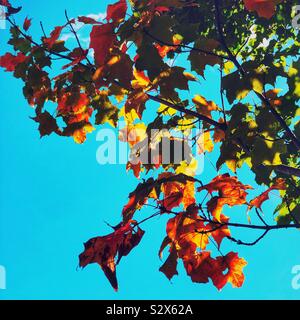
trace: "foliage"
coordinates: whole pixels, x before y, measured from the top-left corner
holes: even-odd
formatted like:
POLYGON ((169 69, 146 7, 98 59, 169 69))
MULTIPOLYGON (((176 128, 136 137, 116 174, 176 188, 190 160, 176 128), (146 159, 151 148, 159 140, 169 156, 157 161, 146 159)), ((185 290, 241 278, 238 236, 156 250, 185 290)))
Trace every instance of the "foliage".
POLYGON ((142 223, 158 215, 170 215, 166 228, 166 236, 159 251, 160 258, 167 247, 168 256, 160 269, 169 280, 176 276, 178 260, 182 261, 188 275, 193 282, 206 283, 210 280, 219 290, 228 283, 240 288, 244 281, 243 269, 247 263, 234 252, 221 254, 220 248, 224 238, 240 244, 254 245, 271 230, 300 227, 299 155, 300 143, 299 101, 300 92, 298 31, 291 27, 293 1, 267 0, 207 0, 121 0, 108 7, 105 21, 97 21, 89 17, 66 18, 66 23, 55 27, 48 36, 45 31, 39 42, 30 37, 31 18, 26 17, 20 28, 13 18, 22 8, 15 8, 6 0, 1 0, 0 4, 7 8, 7 20, 11 25, 9 43, 15 53, 6 53, 1 57, 0 66, 24 82, 23 94, 36 113, 34 119, 42 136, 53 134, 73 138, 76 143, 84 143, 88 134, 94 130, 96 125, 109 124, 116 127, 121 119, 126 120, 126 128, 120 131, 120 140, 128 142, 133 158, 143 151, 148 154, 153 148, 159 150, 164 138, 175 144, 183 140, 188 131, 201 125, 203 130, 201 137, 193 137, 200 154, 207 154, 218 148, 220 152, 215 167, 230 172, 210 178, 211 182, 205 185, 196 177, 197 160, 190 149, 189 157, 178 164, 172 162, 165 165, 160 154, 154 163, 128 162, 127 167, 137 178, 148 173, 152 176, 142 181, 131 194, 122 212, 122 220, 111 234, 89 240, 80 256, 80 267, 93 263, 99 264, 113 287, 117 290, 116 265, 143 239, 144 231, 139 227, 142 223), (222 106, 197 92, 196 85, 212 70, 220 70, 220 93, 222 106), (234 223, 223 211, 226 206, 242 206, 255 212, 263 224, 259 225, 234 223), (281 203, 275 210, 277 224, 268 225, 261 216, 262 207, 272 190, 279 190, 281 203), (243 165, 253 172, 257 183, 266 189, 252 199, 247 199, 248 191, 253 187, 244 184, 234 175, 243 165), (231 237, 232 228, 252 228, 264 232, 259 238, 249 243, 231 237), (90 29, 90 48, 83 48, 74 28, 77 22, 90 29), (77 46, 69 49, 60 36, 64 30, 72 31, 77 41, 77 46), (164 134, 149 137, 151 129, 175 129, 182 138, 164 134), (137 212, 145 206, 153 206, 156 213, 137 222, 137 212), (152 121, 145 120, 145 111, 157 104, 157 109, 152 121), (286 83, 289 90, 280 90, 277 83, 286 83), (56 58, 66 61, 58 67, 56 58), (216 245, 212 250, 207 249, 210 244, 216 245), (220 256, 213 257, 214 251, 220 256))

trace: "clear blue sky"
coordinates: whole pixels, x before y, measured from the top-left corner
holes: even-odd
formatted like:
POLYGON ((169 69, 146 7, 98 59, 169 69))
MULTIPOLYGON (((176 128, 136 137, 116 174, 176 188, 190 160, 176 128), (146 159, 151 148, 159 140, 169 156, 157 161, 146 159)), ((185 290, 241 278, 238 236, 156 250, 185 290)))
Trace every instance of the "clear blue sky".
MULTIPOLYGON (((83 270, 77 270, 78 255, 83 249, 82 243, 95 235, 102 235, 110 231, 104 222, 117 223, 120 218, 120 213, 130 191, 135 188, 137 181, 131 174, 126 173, 124 166, 120 165, 100 166, 96 161, 96 151, 99 144, 95 139, 96 133, 92 134, 84 145, 76 145, 72 140, 53 136, 40 140, 36 124, 28 118, 34 114, 22 96, 22 83, 1 70, 0 75, 1 99, 1 113, 0 140, 1 146, 0 169, 0 264, 7 269, 7 290, 0 290, 0 299, 256 299, 300 299, 300 290, 294 290, 291 285, 292 277, 291 270, 294 265, 300 264, 299 231, 281 231, 272 233, 255 247, 239 247, 227 241, 223 248, 223 252, 236 251, 249 262, 245 270, 246 280, 242 289, 233 289, 229 284, 220 293, 210 284, 193 284, 180 266, 180 275, 169 282, 158 269, 161 263, 156 253, 165 234, 166 217, 151 221, 142 227, 147 231, 140 245, 129 256, 124 258, 118 268, 120 291, 115 293, 97 265, 92 265, 83 270)), ((42 19, 46 29, 64 23, 64 9, 67 8, 70 16, 104 12, 104 6, 112 1, 89 0, 84 2, 64 1, 31 1, 23 4, 23 17, 27 14, 34 19, 34 35, 39 35, 38 23, 42 19)), ((202 87, 201 92, 218 101, 216 86, 213 74, 202 87)), ((276 204, 276 197, 272 196, 271 201, 264 208, 267 220, 271 222, 273 209, 276 204)), ((235 221, 246 221, 244 208, 228 212, 235 221)), ((202 178, 205 183, 217 174, 207 163, 202 178)), ((0 30, 0 41, 1 55, 6 51, 5 41, 8 37, 8 30, 0 30)), ((241 170, 241 180, 246 183, 252 183, 252 178, 248 175, 247 170, 241 170)), ((256 237, 252 230, 244 234, 245 239, 251 241, 256 237)), ((141 217, 150 213, 148 209, 140 213, 141 217)))

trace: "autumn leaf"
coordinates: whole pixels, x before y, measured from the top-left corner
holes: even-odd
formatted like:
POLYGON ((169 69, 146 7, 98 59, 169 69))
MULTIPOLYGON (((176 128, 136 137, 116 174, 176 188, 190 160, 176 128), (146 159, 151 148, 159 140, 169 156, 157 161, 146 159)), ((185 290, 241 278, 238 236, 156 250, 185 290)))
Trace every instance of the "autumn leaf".
POLYGON ((65 26, 58 26, 51 32, 50 37, 46 38, 43 38, 43 42, 46 44, 49 49, 51 49, 58 40, 62 31, 63 30, 65 26))
POLYGON ((204 97, 200 95, 197 95, 191 100, 195 103, 197 111, 201 114, 206 116, 210 118, 212 118, 212 111, 216 111, 219 110, 217 105, 212 101, 207 101, 204 97))
POLYGON ((88 264, 95 263, 99 264, 113 288, 117 291, 118 289, 118 283, 116 273, 116 266, 124 256, 127 256, 131 251, 131 250, 139 244, 145 232, 137 226, 137 231, 134 230, 135 221, 129 221, 128 223, 117 226, 114 232, 106 236, 93 238, 84 244, 85 249, 83 253, 80 254, 79 259, 79 263, 82 268, 86 267, 88 264))
POLYGON ((16 67, 20 64, 27 61, 29 58, 24 55, 24 54, 20 52, 16 55, 18 56, 15 56, 9 53, 6 53, 4 56, 0 57, 0 66, 6 69, 6 71, 10 72, 15 71, 16 67))
POLYGON ((113 24, 109 23, 106 24, 93 26, 92 33, 91 31, 90 38, 90 48, 94 49, 94 54, 95 60, 97 65, 100 66, 104 65, 109 55, 110 51, 111 48, 114 42, 116 37, 115 37, 113 24))
POLYGON ((85 142, 87 133, 90 133, 96 129, 89 123, 85 123, 81 128, 75 130, 72 135, 76 143, 81 144, 85 142))
MULTIPOLYGON (((185 208, 194 203, 195 201, 195 195, 194 182, 190 181, 186 181, 184 184, 178 181, 172 181, 166 182, 161 184, 161 191, 163 195, 163 200, 158 201, 167 211, 171 211, 173 208, 178 207, 182 202, 185 208)), ((166 172, 159 175, 159 179, 163 179, 173 177, 175 176, 172 173, 166 172)))
POLYGON ((30 19, 27 17, 26 17, 23 24, 23 28, 25 31, 29 31, 27 30, 29 29, 31 25, 32 19, 30 19))
POLYGON ((245 5, 246 9, 250 11, 256 11, 260 17, 263 17, 269 19, 275 14, 276 6, 276 5, 282 1, 283 0, 243 0, 245 5))
POLYGON ((221 270, 221 272, 217 272, 213 275, 212 279, 215 286, 220 290, 228 283, 231 283, 233 287, 241 287, 244 281, 245 277, 243 273, 243 268, 248 264, 243 258, 239 258, 237 253, 231 252, 226 255, 227 256, 221 257, 216 257, 217 268, 221 270), (227 273, 223 274, 226 269, 227 273))
POLYGON ((166 277, 170 280, 175 276, 173 275, 178 275, 177 267, 178 261, 177 251, 175 249, 173 245, 170 250, 170 253, 168 257, 164 263, 158 270, 165 274, 166 277))
POLYGON ((262 204, 267 200, 269 199, 269 193, 273 190, 286 190, 287 187, 286 184, 285 180, 281 178, 278 178, 274 184, 260 195, 251 200, 248 207, 248 210, 251 210, 251 208, 255 207, 259 209, 261 209, 262 204))
POLYGON ((220 216, 220 222, 225 225, 219 225, 214 223, 210 223, 206 226, 211 235, 216 242, 219 248, 224 238, 229 237, 231 234, 230 229, 229 229, 227 224, 229 221, 229 217, 226 216, 222 214, 220 216))
POLYGON ((111 5, 108 5, 107 10, 107 18, 106 16, 107 21, 113 20, 111 21, 115 22, 119 22, 119 21, 124 19, 127 9, 127 5, 126 0, 121 0, 116 3, 111 5))
POLYGON ((90 17, 82 16, 80 16, 77 18, 78 22, 86 24, 90 24, 92 25, 97 24, 101 24, 101 22, 99 22, 94 19, 90 17))
POLYGON ((200 135, 197 141, 198 149, 198 153, 201 154, 207 151, 208 152, 212 152, 214 147, 213 141, 211 139, 210 132, 208 131, 200 135))
POLYGON ((59 129, 55 118, 52 116, 46 110, 45 112, 37 114, 37 116, 32 118, 35 122, 39 123, 39 127, 38 129, 42 138, 44 136, 46 135, 49 135, 54 132, 58 132, 59 129))
POLYGON ((211 198, 207 204, 209 210, 212 214, 216 220, 220 222, 221 212, 224 205, 234 206, 237 205, 241 205, 246 203, 246 198, 247 194, 245 190, 250 189, 254 189, 249 185, 245 185, 238 181, 237 177, 232 177, 228 174, 224 174, 216 177, 208 184, 198 188, 198 191, 207 190, 211 194, 214 192, 218 192, 218 196, 211 198))

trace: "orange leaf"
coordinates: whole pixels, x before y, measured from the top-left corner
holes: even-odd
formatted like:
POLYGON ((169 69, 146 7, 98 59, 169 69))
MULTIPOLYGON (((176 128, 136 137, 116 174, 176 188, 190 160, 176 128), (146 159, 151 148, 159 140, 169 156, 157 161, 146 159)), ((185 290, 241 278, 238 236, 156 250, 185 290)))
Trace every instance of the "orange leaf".
POLYGON ((216 258, 217 263, 217 267, 222 271, 220 272, 216 272, 212 278, 214 284, 219 290, 223 288, 227 283, 231 283, 233 287, 241 287, 244 281, 245 277, 243 273, 243 269, 247 264, 244 258, 239 258, 237 253, 231 252, 226 255, 227 256, 221 257, 216 258), (228 270, 226 274, 222 274, 226 270, 228 270))
POLYGON ((199 188, 198 187, 198 191, 207 190, 211 195, 214 191, 218 191, 218 196, 214 197, 207 203, 208 209, 213 215, 216 220, 220 221, 221 212, 224 205, 226 204, 230 206, 245 204, 246 202, 246 198, 247 194, 245 190, 253 188, 249 185, 245 185, 238 181, 236 177, 230 177, 229 174, 223 174, 215 178, 208 184, 199 188))
POLYGON ((276 181, 270 188, 265 191, 260 195, 251 200, 249 204, 248 209, 249 210, 254 207, 261 209, 262 204, 267 200, 269 199, 269 192, 273 190, 285 190, 286 188, 285 180, 281 178, 280 178, 276 180, 276 181))
POLYGON ((114 232, 106 236, 93 238, 84 244, 85 249, 83 253, 81 253, 79 257, 80 265, 83 268, 92 263, 98 263, 102 269, 112 286, 117 292, 118 288, 118 284, 116 274, 116 265, 118 264, 122 257, 128 255, 133 248, 138 245, 144 235, 144 231, 138 227, 136 233, 134 230, 134 221, 130 221, 127 223, 116 227, 114 232))

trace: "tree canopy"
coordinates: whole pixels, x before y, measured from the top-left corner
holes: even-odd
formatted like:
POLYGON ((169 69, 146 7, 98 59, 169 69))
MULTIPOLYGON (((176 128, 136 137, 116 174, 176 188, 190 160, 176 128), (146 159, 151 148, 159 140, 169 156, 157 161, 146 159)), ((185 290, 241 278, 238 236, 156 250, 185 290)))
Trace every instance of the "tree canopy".
POLYGON ((239 245, 254 245, 271 231, 286 228, 300 228, 300 174, 299 161, 300 139, 299 103, 300 99, 299 31, 294 26, 296 0, 290 0, 121 0, 107 7, 106 18, 102 21, 86 16, 70 18, 65 11, 66 20, 47 33, 41 24, 42 37, 35 40, 30 34, 31 20, 28 16, 20 23, 16 22, 21 8, 16 8, 7 0, 0 0, 0 5, 6 8, 6 19, 10 26, 10 39, 11 51, 1 56, 0 66, 24 82, 23 94, 36 113, 34 120, 42 137, 53 134, 73 138, 76 143, 82 144, 96 127, 106 124, 117 127, 121 119, 127 124, 119 133, 119 140, 128 143, 131 153, 126 169, 132 171, 138 182, 136 189, 130 193, 128 203, 123 207, 120 224, 112 227, 112 234, 89 239, 79 257, 81 268, 93 263, 98 263, 114 289, 118 289, 116 267, 122 258, 141 242, 145 232, 142 228, 142 223, 160 215, 169 215, 165 237, 159 250, 160 258, 167 250, 167 257, 159 270, 169 279, 178 274, 177 265, 180 259, 192 282, 205 283, 211 281, 219 290, 229 283, 234 287, 241 287, 244 281, 243 267, 248 263, 235 252, 222 253, 221 246, 225 238, 239 245), (188 141, 197 147, 197 153, 206 155, 218 149, 218 156, 212 164, 216 169, 216 175, 209 178, 206 184, 196 172, 199 164, 194 149, 188 146, 188 155, 179 162, 163 160, 163 140, 172 144, 188 141), (201 94, 200 79, 205 80, 207 73, 217 71, 220 76, 215 80, 220 96, 220 104, 201 94), (247 212, 256 215, 261 223, 253 225, 250 220, 239 224, 224 213, 225 207, 243 206, 247 212), (280 203, 274 211, 274 224, 268 224, 263 217, 263 205, 273 190, 279 191, 280 203), (238 169, 244 167, 254 176, 256 183, 264 188, 265 192, 253 194, 253 187, 240 180, 238 169), (233 228, 261 230, 261 235, 251 242, 235 238, 233 228), (82 46, 76 27, 78 24, 90 31, 89 47, 82 46), (68 41, 60 37, 65 30, 73 34, 77 44, 70 47, 68 41), (155 161, 144 161, 140 156, 144 151, 148 156, 155 149, 155 161), (145 206, 152 206, 154 213, 148 217, 143 215, 142 210, 145 206), (194 128, 201 129, 200 134, 191 137, 194 128), (160 130, 154 135, 150 133, 155 129, 160 130))

